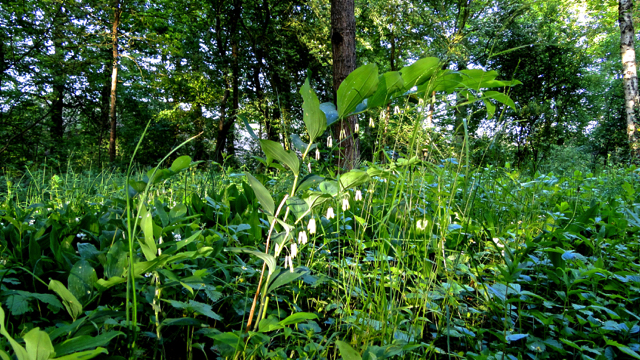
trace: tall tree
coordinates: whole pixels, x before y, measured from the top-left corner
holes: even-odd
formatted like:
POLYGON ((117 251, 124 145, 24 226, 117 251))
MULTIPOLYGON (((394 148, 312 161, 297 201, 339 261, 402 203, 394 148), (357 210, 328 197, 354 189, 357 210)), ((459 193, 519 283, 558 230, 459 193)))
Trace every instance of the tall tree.
MULTIPOLYGON (((334 94, 337 94, 338 89, 343 80, 356 68, 356 62, 355 19, 354 0, 331 0, 331 38, 333 58, 333 86, 334 94)), ((338 165, 345 168, 350 169, 356 166, 359 159, 359 142, 356 134, 354 130, 357 123, 357 116, 350 116, 346 120, 341 120, 337 127, 334 128, 334 136, 340 140, 340 147, 344 149, 340 151, 339 156, 338 165)))
POLYGON ((113 53, 112 70, 109 117, 110 121, 110 126, 109 157, 111 162, 115 161, 116 153, 116 94, 118 74, 118 28, 120 21, 121 9, 119 0, 114 0, 113 18, 111 39, 112 41, 113 53))
POLYGON ((633 0, 619 0, 618 6, 620 34, 620 48, 623 67, 623 79, 625 99, 625 109, 628 139, 632 150, 633 156, 638 156, 638 147, 635 127, 635 108, 638 103, 638 84, 636 64, 635 45, 635 36, 632 13, 633 7, 633 0))

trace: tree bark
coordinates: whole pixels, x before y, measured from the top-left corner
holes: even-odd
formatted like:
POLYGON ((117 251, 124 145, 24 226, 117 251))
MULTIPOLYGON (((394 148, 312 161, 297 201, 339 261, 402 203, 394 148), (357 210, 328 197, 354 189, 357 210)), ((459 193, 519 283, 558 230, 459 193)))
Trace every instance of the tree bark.
POLYGON ((621 55, 623 66, 623 79, 625 98, 625 109, 628 140, 634 157, 638 157, 638 147, 635 126, 635 108, 638 104, 638 84, 636 64, 634 30, 632 13, 633 7, 633 0, 619 0, 619 23, 621 34, 621 55))
POLYGON ((109 117, 111 129, 110 128, 109 157, 111 162, 115 162, 116 152, 116 94, 118 70, 118 37, 117 30, 119 25, 121 10, 119 0, 115 0, 114 7, 114 18, 112 26, 112 45, 113 49, 112 74, 111 83, 110 106, 109 117))
MULTIPOLYGON (((231 60, 232 74, 231 84, 233 95, 228 87, 224 91, 220 106, 220 116, 218 122, 218 132, 216 138, 216 145, 214 151, 213 160, 221 164, 224 159, 223 154, 225 150, 231 154, 235 151, 233 144, 234 138, 232 130, 235 122, 235 116, 238 108, 239 94, 238 86, 239 80, 239 76, 237 34, 238 23, 240 19, 243 4, 242 0, 235 0, 233 10, 230 18, 232 20, 229 27, 228 35, 231 40, 231 44, 232 56, 231 60), (227 107, 227 103, 230 95, 232 95, 232 114, 228 119, 226 115, 227 107)), ((222 41, 221 19, 216 19, 216 32, 218 51, 221 58, 227 58, 226 41, 222 41)))
MULTIPOLYGON (((355 17, 354 10, 354 0, 331 0, 331 36, 333 59, 333 80, 334 94, 337 103, 337 92, 339 87, 342 82, 356 67, 355 17)), ((359 161, 359 141, 357 135, 354 130, 358 120, 356 116, 352 116, 342 120, 334 128, 334 138, 338 140, 340 148, 338 159, 338 166, 350 169, 356 167, 359 161), (347 135, 344 139, 340 139, 340 133, 347 135)))

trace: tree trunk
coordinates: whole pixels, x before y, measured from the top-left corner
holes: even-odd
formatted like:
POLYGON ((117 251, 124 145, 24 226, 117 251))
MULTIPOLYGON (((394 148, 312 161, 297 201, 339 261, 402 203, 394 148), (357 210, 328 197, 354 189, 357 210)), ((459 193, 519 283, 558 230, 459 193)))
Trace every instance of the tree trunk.
POLYGON ((111 83, 110 106, 109 117, 111 129, 110 128, 109 157, 111 162, 115 162, 116 152, 116 93, 118 69, 118 37, 117 30, 119 25, 121 12, 119 0, 115 0, 114 7, 114 18, 112 26, 112 44, 113 50, 112 73, 111 83))
POLYGON ((635 35, 634 30, 632 13, 633 7, 633 0, 619 0, 619 23, 621 34, 621 54, 623 66, 623 79, 625 98, 625 108, 628 140, 634 157, 638 155, 638 150, 637 138, 635 132, 635 115, 634 110, 638 103, 638 81, 637 76, 634 37, 635 35))
MULTIPOLYGON (((354 0, 331 0, 331 36, 333 59, 333 79, 334 95, 336 94, 341 83, 356 67, 355 19, 354 8, 354 0)), ((338 141, 339 146, 344 149, 339 151, 338 162, 338 166, 350 169, 356 167, 359 161, 359 141, 354 131, 356 125, 358 120, 356 116, 352 116, 342 120, 334 128, 334 136, 338 141), (347 135, 344 139, 340 139, 340 133, 347 135)))

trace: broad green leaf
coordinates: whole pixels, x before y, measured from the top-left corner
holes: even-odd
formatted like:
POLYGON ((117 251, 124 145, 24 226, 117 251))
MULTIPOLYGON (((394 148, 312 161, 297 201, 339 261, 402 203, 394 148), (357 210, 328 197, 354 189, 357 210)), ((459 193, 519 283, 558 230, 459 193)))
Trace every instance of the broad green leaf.
POLYGON ((380 107, 386 104, 394 93, 402 89, 404 85, 404 80, 401 73, 397 71, 387 72, 379 76, 379 83, 376 92, 372 96, 368 98, 367 107, 370 108, 375 108, 380 107))
POLYGON ((26 350, 29 355, 30 359, 35 360, 47 360, 55 354, 53 345, 52 344, 49 335, 45 332, 36 327, 28 332, 24 337, 25 344, 26 350))
POLYGON ((103 292, 109 288, 118 284, 126 282, 126 279, 122 277, 112 277, 107 280, 101 279, 97 280, 95 285, 98 290, 98 291, 103 292))
POLYGON ((25 349, 16 341, 14 340, 6 330, 4 323, 5 323, 5 315, 4 310, 0 306, 0 334, 6 337, 11 345, 18 360, 31 360, 29 355, 25 349))
POLYGON ((149 180, 149 183, 154 184, 158 183, 171 177, 174 173, 174 172, 168 169, 154 169, 156 168, 152 169, 147 172, 147 176, 149 180))
POLYGON ((494 114, 495 114, 496 106, 486 99, 483 99, 483 101, 486 107, 487 111, 487 115, 489 119, 493 118, 494 114))
POLYGON ((263 186, 261 182, 256 179, 255 177, 248 173, 246 173, 251 188, 254 192, 264 210, 268 214, 273 216, 275 213, 275 205, 273 199, 270 194, 268 190, 263 186))
POLYGON ((338 112, 334 104, 330 102, 325 102, 320 105, 320 109, 322 110, 326 117, 327 121, 327 126, 329 126, 337 121, 339 118, 338 112))
POLYGON ((254 139, 255 140, 259 140, 259 138, 255 133, 251 127, 249 123, 247 118, 243 115, 238 114, 238 116, 243 122, 248 133, 249 133, 250 137, 254 139))
POLYGON ((260 140, 260 144, 263 151, 267 157, 268 162, 270 163, 272 159, 278 160, 281 163, 285 165, 297 176, 299 172, 300 163, 298 158, 294 151, 286 151, 281 144, 270 140, 260 140))
POLYGON ((75 297, 62 283, 56 280, 51 280, 49 284, 49 289, 55 292, 62 300, 63 304, 71 316, 75 321, 82 312, 82 306, 80 302, 75 297))
POLYGON ((605 338, 606 344, 608 345, 617 347, 620 351, 629 356, 636 359, 640 359, 640 354, 639 354, 631 349, 627 346, 621 344, 613 340, 610 340, 605 338))
POLYGON ((147 185, 147 183, 140 181, 130 180, 129 183, 130 187, 137 193, 143 193, 147 185))
POLYGON ((117 336, 126 335, 122 332, 118 331, 108 331, 94 337, 87 335, 81 335, 65 341, 55 346, 55 352, 57 356, 61 356, 86 350, 108 345, 111 340, 117 336))
POLYGON ((491 98, 506 105, 510 107, 514 110, 516 110, 516 108, 515 104, 511 98, 507 95, 506 94, 494 91, 486 91, 482 94, 486 97, 491 98))
POLYGON ((303 99, 303 103, 302 107, 303 111, 303 120, 310 138, 310 142, 313 143, 315 139, 323 134, 327 126, 327 117, 320 108, 320 104, 315 92, 311 89, 308 77, 300 90, 303 99))
POLYGON ((105 275, 106 278, 121 277, 123 274, 127 265, 127 253, 124 245, 122 241, 118 240, 110 247, 107 256, 107 261, 104 267, 105 275))
POLYGON ((80 260, 73 265, 68 278, 68 289, 81 303, 86 304, 86 302, 90 300, 93 288, 97 280, 97 275, 95 270, 87 260, 80 260))
POLYGON ((429 81, 434 74, 440 69, 441 63, 438 58, 431 57, 418 60, 411 65, 401 69, 400 72, 404 81, 404 90, 407 91, 415 86, 419 86, 429 81))
POLYGON ((192 160, 190 156, 185 155, 180 157, 173 161, 172 166, 171 164, 170 170, 171 170, 176 173, 186 168, 188 168, 191 163, 192 160))
POLYGON ((263 333, 272 331, 282 329, 284 326, 280 324, 278 318, 272 315, 271 315, 267 318, 263 319, 259 322, 258 331, 263 333))
POLYGON ((301 217, 302 215, 306 213, 309 208, 305 201, 296 196, 292 196, 294 197, 289 197, 286 201, 286 203, 288 207, 293 213, 293 214, 296 218, 297 219, 301 217))
POLYGON ((425 91, 429 94, 435 91, 436 92, 442 91, 450 93, 457 89, 461 88, 461 83, 462 77, 460 74, 452 72, 449 70, 443 70, 429 82, 422 85, 418 87, 418 91, 425 91))
POLYGON ((318 175, 314 174, 309 174, 303 178, 298 186, 297 190, 296 188, 296 193, 299 191, 304 191, 312 187, 318 186, 324 179, 324 178, 318 175))
POLYGON ((303 276, 310 272, 306 268, 302 268, 298 267, 292 272, 287 269, 280 269, 277 275, 273 279, 270 284, 266 293, 270 293, 278 288, 294 281, 298 279, 303 276))
POLYGON ((140 224, 144 235, 142 238, 138 237, 138 241, 140 245, 142 251, 147 261, 154 260, 157 256, 157 248, 155 242, 153 231, 153 222, 151 213, 147 211, 146 206, 141 205, 140 210, 140 215, 142 218, 140 224))
POLYGON ((512 335, 507 335, 505 339, 510 342, 519 340, 529 336, 529 334, 510 334, 512 335))
POLYGON ((190 236, 186 239, 181 241, 176 244, 176 251, 189 244, 196 240, 200 235, 202 232, 202 230, 199 230, 195 232, 190 236))
POLYGON ((316 314, 305 312, 299 312, 291 315, 278 323, 283 326, 284 326, 296 324, 302 322, 302 321, 318 319, 318 317, 316 314))
POLYGON ((322 182, 321 181, 319 188, 322 193, 327 194, 332 196, 336 196, 338 193, 338 185, 337 181, 331 180, 326 180, 322 182))
POLYGON ((361 360, 362 358, 360 354, 347 343, 337 339, 336 344, 339 350, 340 354, 344 360, 361 360))
POLYGON ((169 214, 170 220, 171 222, 175 222, 175 221, 180 219, 186 215, 188 210, 186 206, 182 203, 178 203, 171 209, 169 214))
POLYGON ((156 199, 155 202, 155 211, 156 213, 160 218, 163 227, 167 227, 169 225, 170 221, 169 216, 164 209, 164 206, 162 202, 158 199, 156 199))
POLYGON ((339 180, 341 187, 341 191, 350 188, 360 185, 368 181, 370 178, 366 171, 361 170, 357 169, 353 169, 347 173, 340 176, 339 180))
POLYGON ((495 71, 486 71, 479 69, 468 69, 459 71, 462 76, 461 86, 465 88, 474 90, 478 90, 487 86, 484 84, 494 80, 499 74, 495 71))
POLYGON ((350 114, 362 101, 372 95, 376 90, 378 83, 378 70, 376 64, 367 64, 356 69, 348 75, 340 85, 337 94, 337 107, 339 118, 343 118, 350 114))
POLYGON ((190 300, 186 303, 174 300, 164 300, 170 303, 173 307, 178 309, 182 309, 199 314, 206 316, 212 319, 220 321, 222 318, 212 310, 212 306, 205 303, 198 302, 193 300, 190 300))
POLYGON ((271 255, 262 252, 241 248, 229 247, 224 250, 239 253, 246 253, 257 257, 265 261, 269 270, 269 274, 273 274, 276 269, 276 262, 275 258, 271 255))
POLYGON ((1 350, 0 351, 0 360, 11 360, 11 357, 5 352, 1 350))
POLYGON ((203 325, 203 322, 199 320, 189 317, 184 317, 180 318, 167 318, 162 321, 161 326, 198 326, 198 327, 203 325))
POLYGON ((108 354, 107 350, 99 346, 97 349, 79 352, 56 358, 52 360, 88 360, 102 354, 108 354))
MULTIPOLYGON (((304 154, 307 150, 308 144, 303 141, 302 140, 297 134, 292 134, 291 136, 291 140, 294 147, 304 154)), ((310 151, 316 148, 317 146, 316 144, 312 144, 309 147, 308 151, 310 151)))

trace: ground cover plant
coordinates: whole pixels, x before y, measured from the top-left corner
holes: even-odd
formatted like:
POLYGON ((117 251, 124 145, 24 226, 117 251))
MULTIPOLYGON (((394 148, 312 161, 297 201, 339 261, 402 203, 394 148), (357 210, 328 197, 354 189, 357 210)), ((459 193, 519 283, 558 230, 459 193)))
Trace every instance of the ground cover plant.
POLYGON ((609 167, 595 175, 586 170, 563 174, 523 173, 510 167, 471 167, 467 133, 461 140, 457 155, 433 143, 423 148, 431 133, 415 123, 409 143, 394 150, 376 149, 383 161, 364 162, 350 172, 334 168, 332 158, 344 137, 325 137, 326 129, 355 113, 370 127, 385 119, 417 116, 408 103, 427 104, 433 92, 465 91, 467 100, 495 110, 495 102, 513 105, 507 94, 487 89, 515 87, 517 81, 498 81, 494 72, 442 70, 439 60, 427 57, 400 71, 378 74, 374 65, 358 68, 341 84, 336 107, 320 103, 308 81, 300 90, 306 133, 291 136, 292 149, 254 135, 264 154, 262 172, 247 168, 205 167, 184 155, 152 168, 130 168, 126 173, 57 171, 43 167, 33 169, 20 179, 5 178, 0 217, 1 357, 23 359, 153 358, 306 359, 462 358, 473 359, 583 359, 640 358, 639 255, 640 208, 637 204, 638 174, 636 167, 609 167))

